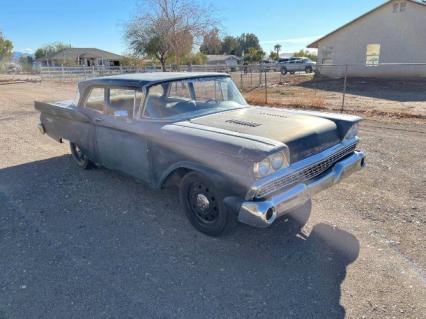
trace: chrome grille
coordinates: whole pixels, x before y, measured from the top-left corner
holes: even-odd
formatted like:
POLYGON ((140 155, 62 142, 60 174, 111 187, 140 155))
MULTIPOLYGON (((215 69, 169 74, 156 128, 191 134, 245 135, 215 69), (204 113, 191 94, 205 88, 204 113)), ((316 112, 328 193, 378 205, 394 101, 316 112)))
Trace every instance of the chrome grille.
POLYGON ((340 150, 328 157, 318 162, 305 167, 300 170, 288 175, 284 176, 269 183, 259 189, 256 196, 257 198, 261 198, 266 196, 274 192, 297 183, 301 183, 311 179, 321 174, 327 170, 331 167, 338 161, 348 155, 354 152, 356 148, 356 143, 344 148, 340 150))

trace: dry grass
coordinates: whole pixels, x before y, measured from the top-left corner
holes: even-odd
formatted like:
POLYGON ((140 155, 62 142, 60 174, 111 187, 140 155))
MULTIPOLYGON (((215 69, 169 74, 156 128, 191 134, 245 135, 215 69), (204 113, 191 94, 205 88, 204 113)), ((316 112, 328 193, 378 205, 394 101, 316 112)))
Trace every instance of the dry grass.
POLYGON ((277 92, 268 93, 268 99, 266 102, 264 89, 258 89, 260 90, 255 90, 245 93, 244 95, 246 99, 249 104, 258 105, 269 105, 287 107, 305 108, 316 109, 326 109, 325 102, 326 104, 325 98, 321 95, 313 94, 315 95, 308 94, 300 96, 291 96, 291 94, 285 98, 283 98, 281 93, 277 94, 277 92))

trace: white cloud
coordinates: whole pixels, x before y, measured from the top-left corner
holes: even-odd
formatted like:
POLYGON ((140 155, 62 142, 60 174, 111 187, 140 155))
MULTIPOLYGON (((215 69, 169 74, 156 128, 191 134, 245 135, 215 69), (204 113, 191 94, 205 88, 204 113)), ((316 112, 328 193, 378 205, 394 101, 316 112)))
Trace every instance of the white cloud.
POLYGON ((26 48, 17 50, 16 51, 28 54, 30 54, 34 53, 34 49, 30 48, 26 48))

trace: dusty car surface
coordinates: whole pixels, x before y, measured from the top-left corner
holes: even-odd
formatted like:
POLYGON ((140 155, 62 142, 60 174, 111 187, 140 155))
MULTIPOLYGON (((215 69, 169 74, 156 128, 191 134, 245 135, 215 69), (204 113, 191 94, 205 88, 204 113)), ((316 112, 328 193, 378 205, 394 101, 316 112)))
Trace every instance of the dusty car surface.
POLYGON ((195 228, 206 234, 215 236, 220 234, 238 221, 257 227, 269 227, 279 218, 290 212, 297 215, 298 211, 309 209, 312 195, 339 182, 343 178, 364 167, 364 153, 356 150, 358 142, 357 129, 360 118, 353 116, 287 110, 249 106, 228 75, 217 73, 144 73, 98 78, 79 82, 77 100, 52 103, 35 102, 35 108, 41 112, 39 130, 58 141, 69 140, 73 159, 81 167, 86 169, 99 165, 128 174, 154 188, 160 188, 171 185, 179 185, 181 204, 189 220, 195 228))

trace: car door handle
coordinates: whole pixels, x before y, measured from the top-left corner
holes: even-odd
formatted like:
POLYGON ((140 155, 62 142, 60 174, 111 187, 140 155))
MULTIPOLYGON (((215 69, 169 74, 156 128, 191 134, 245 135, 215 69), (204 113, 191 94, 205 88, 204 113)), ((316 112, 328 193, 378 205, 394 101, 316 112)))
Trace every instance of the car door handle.
POLYGON ((103 120, 104 119, 98 117, 94 119, 96 123, 97 122, 102 122, 103 120))

